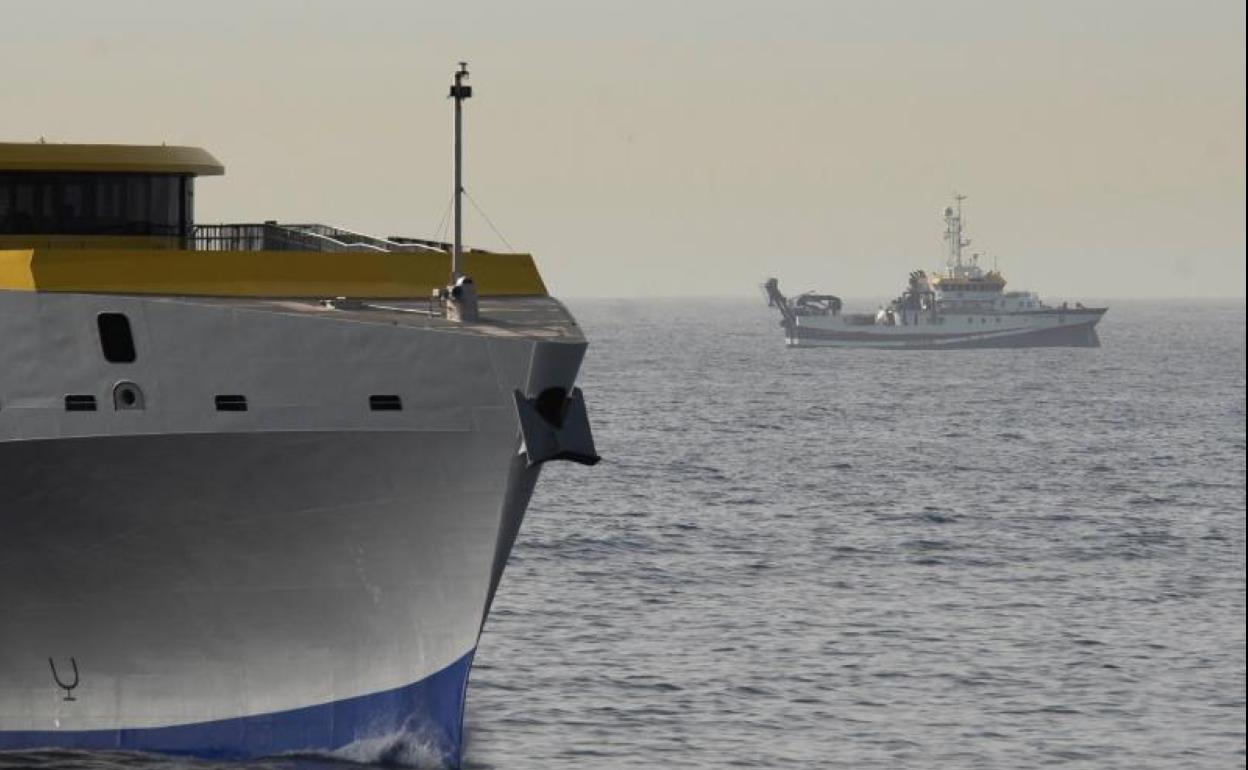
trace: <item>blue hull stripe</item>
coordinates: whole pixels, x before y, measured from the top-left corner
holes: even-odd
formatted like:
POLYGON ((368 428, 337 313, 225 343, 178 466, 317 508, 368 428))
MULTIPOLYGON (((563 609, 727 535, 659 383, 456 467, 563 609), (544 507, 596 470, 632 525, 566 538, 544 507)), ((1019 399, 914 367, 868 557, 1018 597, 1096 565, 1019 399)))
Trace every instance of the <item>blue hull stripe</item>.
POLYGON ((333 751, 359 740, 407 733, 437 748, 447 766, 459 765, 465 692, 472 658, 471 651, 448 667, 416 683, 390 690, 327 703, 272 713, 167 727, 73 731, 0 731, 0 750, 43 748, 119 749, 184 755, 216 759, 254 758, 288 753, 333 751))

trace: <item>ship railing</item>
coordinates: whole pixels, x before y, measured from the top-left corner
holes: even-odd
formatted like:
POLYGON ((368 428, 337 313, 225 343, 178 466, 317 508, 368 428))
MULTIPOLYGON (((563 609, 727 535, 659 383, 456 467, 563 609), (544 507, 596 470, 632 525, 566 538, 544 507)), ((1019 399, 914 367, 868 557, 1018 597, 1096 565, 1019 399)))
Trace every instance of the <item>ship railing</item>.
MULTIPOLYGON (((408 245, 418 245, 444 252, 449 252, 453 250, 453 244, 440 241, 403 236, 390 236, 386 239, 392 243, 408 245)), ((472 251, 486 252, 482 249, 478 249, 474 247, 472 251)))
POLYGON ((407 242, 379 238, 332 226, 316 224, 280 224, 276 222, 238 223, 196 225, 190 239, 190 248, 201 251, 292 251, 343 252, 411 252, 430 253, 444 250, 411 239, 407 242))
POLYGON ((125 248, 163 249, 187 249, 199 251, 299 251, 372 253, 383 252, 446 254, 452 250, 452 245, 438 241, 401 236, 380 238, 332 226, 317 224, 287 224, 270 221, 261 223, 196 224, 186 236, 175 231, 163 232, 125 232, 84 234, 79 238, 64 235, 50 236, 0 235, 0 248, 82 249, 99 248, 109 245, 109 236, 126 236, 125 248))
POLYGON ((359 250, 414 252, 449 251, 449 245, 407 238, 391 238, 385 239, 333 226, 318 224, 289 224, 280 226, 299 231, 359 250))
POLYGON ((299 234, 289 232, 273 224, 265 223, 258 224, 231 223, 225 224, 195 225, 190 240, 190 248, 199 251, 246 251, 323 250, 320 244, 313 244, 299 234))

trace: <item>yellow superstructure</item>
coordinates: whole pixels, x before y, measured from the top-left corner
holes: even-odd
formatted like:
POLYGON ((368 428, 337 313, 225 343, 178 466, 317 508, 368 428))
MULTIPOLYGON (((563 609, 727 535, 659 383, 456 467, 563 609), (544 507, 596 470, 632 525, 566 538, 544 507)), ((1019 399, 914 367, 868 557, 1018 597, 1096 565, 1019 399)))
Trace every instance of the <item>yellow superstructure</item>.
MULTIPOLYGON (((439 248, 414 248, 382 239, 368 239, 376 248, 361 250, 334 248, 308 249, 260 245, 199 250, 191 209, 193 177, 224 174, 224 166, 206 151, 193 147, 0 143, 0 290, 196 296, 424 298, 446 285, 451 269, 450 251, 439 248)), ((466 251, 465 266, 483 296, 544 295, 548 293, 531 255, 466 251)), ((317 241, 315 237, 305 237, 300 246, 317 241)))

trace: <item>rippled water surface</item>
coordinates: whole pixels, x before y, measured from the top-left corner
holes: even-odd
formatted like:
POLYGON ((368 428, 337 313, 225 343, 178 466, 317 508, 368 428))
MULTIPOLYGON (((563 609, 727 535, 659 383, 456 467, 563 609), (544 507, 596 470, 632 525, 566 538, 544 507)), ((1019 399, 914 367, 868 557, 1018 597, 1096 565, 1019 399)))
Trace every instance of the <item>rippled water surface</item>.
MULTIPOLYGON (((1116 302, 1101 327, 1102 349, 925 352, 786 350, 775 321, 758 302, 741 301, 591 301, 570 303, 593 341, 582 379, 604 462, 595 468, 550 467, 536 495, 477 655, 468 702, 468 765, 512 770, 601 767, 938 768, 1231 768, 1245 765, 1245 304, 1116 302)), ((213 765, 123 755, 47 754, 0 758, 0 766, 167 769, 213 765)), ((275 761, 246 768, 332 767, 323 763, 275 761)))

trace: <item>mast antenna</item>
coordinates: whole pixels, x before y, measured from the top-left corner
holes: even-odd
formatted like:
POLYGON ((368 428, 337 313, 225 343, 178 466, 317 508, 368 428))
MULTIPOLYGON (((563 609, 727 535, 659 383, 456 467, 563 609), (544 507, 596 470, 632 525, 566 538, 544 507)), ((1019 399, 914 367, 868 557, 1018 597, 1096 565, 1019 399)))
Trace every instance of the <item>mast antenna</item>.
POLYGON ((454 236, 452 260, 452 282, 462 277, 462 197, 463 193, 462 172, 463 163, 462 150, 462 102, 472 96, 472 87, 464 84, 468 77, 467 62, 460 61, 458 70, 454 74, 454 83, 450 89, 449 97, 455 99, 454 112, 454 236))
POLYGON ((946 230, 944 237, 948 245, 947 267, 950 276, 960 275, 960 271, 963 266, 962 249, 970 245, 971 241, 962 237, 963 228, 962 215, 962 201, 968 197, 955 191, 953 195, 956 207, 945 207, 945 214, 946 230))
POLYGON ((464 83, 469 77, 467 62, 460 61, 448 96, 454 100, 454 189, 453 202, 454 238, 451 263, 451 284, 447 290, 447 319, 464 322, 475 322, 478 317, 478 304, 476 288, 471 278, 464 274, 462 227, 463 167, 463 143, 462 138, 463 102, 472 96, 472 87, 464 83))

